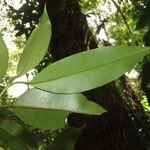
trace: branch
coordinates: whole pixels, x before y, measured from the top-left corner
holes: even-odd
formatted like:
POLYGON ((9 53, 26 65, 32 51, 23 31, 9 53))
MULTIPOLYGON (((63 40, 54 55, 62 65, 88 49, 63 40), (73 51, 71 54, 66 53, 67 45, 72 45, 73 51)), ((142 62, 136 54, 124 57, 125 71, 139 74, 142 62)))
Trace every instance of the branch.
POLYGON ((111 0, 114 4, 121 15, 124 22, 127 27, 130 34, 132 35, 133 33, 129 26, 125 17, 117 3, 113 0, 111 0))

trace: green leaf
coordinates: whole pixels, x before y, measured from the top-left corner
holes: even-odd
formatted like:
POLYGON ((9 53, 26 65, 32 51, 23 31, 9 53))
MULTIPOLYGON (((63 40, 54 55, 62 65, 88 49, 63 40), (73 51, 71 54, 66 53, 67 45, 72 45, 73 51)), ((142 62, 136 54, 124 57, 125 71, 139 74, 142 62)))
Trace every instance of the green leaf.
POLYGON ((43 110, 39 108, 34 109, 24 108, 17 108, 13 110, 15 111, 15 112, 18 117, 27 124, 33 127, 33 128, 48 129, 53 130, 63 128, 65 127, 65 119, 67 118, 68 114, 67 112, 61 112, 44 109, 43 110))
POLYGON ((118 46, 111 46, 113 47, 108 47, 98 48, 94 50, 82 52, 68 57, 58 61, 50 65, 38 74, 29 84, 40 89, 57 93, 70 93, 81 92, 85 91, 101 86, 110 82, 116 79, 126 72, 133 68, 138 61, 145 55, 148 53, 148 49, 150 49, 150 48, 136 47, 121 46, 117 47, 118 46))
POLYGON ((76 142, 82 131, 82 128, 68 128, 64 130, 59 134, 58 135, 54 140, 52 144, 48 145, 48 146, 46 150, 73 150, 76 142))
POLYGON ((0 139, 6 142, 10 149, 13 150, 33 150, 38 149, 37 146, 37 142, 33 136, 20 125, 17 123, 13 121, 5 120, 0 119, 0 139))
POLYGON ((99 115, 106 111, 102 108, 102 107, 95 103, 87 100, 86 97, 81 94, 72 94, 68 95, 58 94, 54 94, 36 89, 30 89, 24 94, 13 103, 12 107, 14 107, 14 110, 17 116, 21 118, 24 122, 36 128, 52 129, 56 129, 63 128, 65 125, 65 120, 70 112, 98 115, 99 115))
POLYGON ((1 34, 0 37, 0 82, 1 82, 6 73, 8 66, 8 51, 6 46, 3 40, 1 34))
POLYGON ((51 26, 48 15, 46 11, 47 10, 45 10, 40 20, 38 25, 35 29, 31 34, 29 38, 26 43, 24 50, 19 62, 17 70, 17 75, 19 76, 23 75, 28 72, 28 71, 32 69, 37 65, 38 65, 45 55, 48 49, 49 44, 50 40, 51 30, 51 26))

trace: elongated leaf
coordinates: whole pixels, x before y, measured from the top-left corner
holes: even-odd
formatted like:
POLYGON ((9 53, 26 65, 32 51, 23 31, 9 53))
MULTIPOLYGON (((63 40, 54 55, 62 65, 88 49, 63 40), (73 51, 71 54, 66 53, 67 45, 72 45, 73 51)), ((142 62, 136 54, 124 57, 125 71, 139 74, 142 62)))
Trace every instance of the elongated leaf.
POLYGON ((81 92, 95 88, 101 86, 110 82, 116 79, 123 74, 134 67, 135 64, 148 52, 148 48, 138 47, 117 47, 113 46, 115 47, 108 47, 98 48, 94 50, 90 51, 86 51, 81 53, 76 54, 58 61, 50 65, 37 75, 29 84, 30 84, 35 87, 42 89, 46 91, 51 91, 57 93, 70 93, 81 92))
POLYGON ((33 136, 24 129, 23 128, 22 126, 17 123, 13 121, 5 120, 1 120, 0 118, 0 139, 6 142, 10 149, 13 150, 31 150, 35 149, 34 150, 38 149, 37 146, 37 142, 33 136))
POLYGON ((47 12, 45 10, 36 29, 33 31, 26 43, 23 53, 21 57, 18 65, 17 72, 18 76, 22 75, 26 73, 30 70, 34 68, 43 58, 47 51, 49 44, 51 32, 51 27, 47 12))
POLYGON ((12 106, 13 108, 14 106, 14 110, 18 117, 19 117, 26 123, 36 128, 54 129, 58 129, 64 127, 65 125, 65 119, 66 119, 69 112, 73 112, 87 114, 99 115, 106 111, 102 108, 102 107, 95 103, 87 100, 86 97, 80 94, 72 94, 68 95, 58 94, 54 94, 46 92, 36 89, 30 89, 17 100, 12 106))
POLYGON ((0 37, 0 82, 1 82, 7 70, 8 64, 8 51, 6 46, 3 40, 1 34, 0 37))
POLYGON ((82 131, 82 129, 80 128, 68 128, 64 130, 59 134, 58 135, 56 138, 57 139, 54 139, 53 143, 49 145, 48 146, 46 150, 73 150, 76 142, 82 131))

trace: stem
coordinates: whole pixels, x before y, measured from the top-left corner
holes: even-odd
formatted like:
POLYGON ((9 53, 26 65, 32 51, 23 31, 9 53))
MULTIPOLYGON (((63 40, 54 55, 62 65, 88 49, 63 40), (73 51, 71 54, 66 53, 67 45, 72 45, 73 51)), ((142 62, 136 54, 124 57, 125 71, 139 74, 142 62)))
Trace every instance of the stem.
POLYGON ((15 82, 13 83, 14 80, 10 80, 12 81, 8 82, 7 86, 0 92, 0 98, 3 96, 8 89, 10 87, 16 84, 29 84, 26 82, 15 82))
POLYGON ((0 93, 0 98, 4 95, 7 90, 13 83, 13 81, 18 77, 16 76, 15 76, 11 78, 10 81, 7 82, 7 86, 5 87, 4 88, 0 93))
POLYGON ((10 108, 10 106, 8 105, 0 105, 0 108, 10 108))
POLYGON ((1 97, 2 97, 10 86, 13 84, 10 83, 1 91, 0 96, 1 97))

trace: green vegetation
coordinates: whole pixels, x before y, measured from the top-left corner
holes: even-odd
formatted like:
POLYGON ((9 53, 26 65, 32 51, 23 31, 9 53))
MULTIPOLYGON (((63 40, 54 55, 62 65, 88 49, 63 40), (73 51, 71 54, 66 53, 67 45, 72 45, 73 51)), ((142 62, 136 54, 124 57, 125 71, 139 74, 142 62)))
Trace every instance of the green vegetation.
MULTIPOLYGON (((0 108, 0 130, 1 148, 19 150, 33 149, 76 150, 85 149, 93 150, 126 149, 148 150, 150 147, 150 128, 149 124, 150 110, 150 99, 149 56, 150 51, 149 44, 149 29, 150 23, 148 19, 150 2, 145 0, 137 2, 133 1, 100 1, 90 2, 82 0, 79 4, 76 0, 64 1, 57 3, 48 1, 44 2, 26 1, 18 11, 3 1, 1 5, 10 11, 6 15, 10 20, 10 26, 15 25, 16 37, 15 43, 19 45, 18 53, 14 52, 16 56, 20 53, 20 49, 23 49, 16 69, 12 69, 17 73, 13 76, 6 74, 11 71, 10 63, 12 59, 19 60, 14 56, 9 56, 9 51, 1 35, 0 37, 0 83, 1 81, 0 96, 1 103, 0 108), (10 97, 7 93, 10 87, 22 84, 27 85, 28 89, 24 94, 19 97, 15 98, 10 97), (140 75, 132 79, 123 74, 131 70, 132 68, 140 75), (32 79, 25 81, 17 81, 18 78, 24 75, 28 78, 32 72, 32 79), (80 10, 87 15, 87 19, 91 18, 91 29, 88 26, 84 16, 80 10), (91 32, 92 29, 99 42, 99 48, 91 32), (112 140, 111 147, 108 142, 105 147, 105 140, 112 140), (24 37, 28 40, 23 46, 24 37), (54 13, 55 5, 57 13, 54 13), (120 143, 121 138, 124 142, 120 143), (119 141, 115 143, 116 138, 119 141), (141 81, 137 81, 140 77, 141 81), (27 11, 30 14, 26 15, 27 11), (105 10, 106 6, 108 10, 105 10)), ((5 33, 7 29, 0 30, 5 33)))

